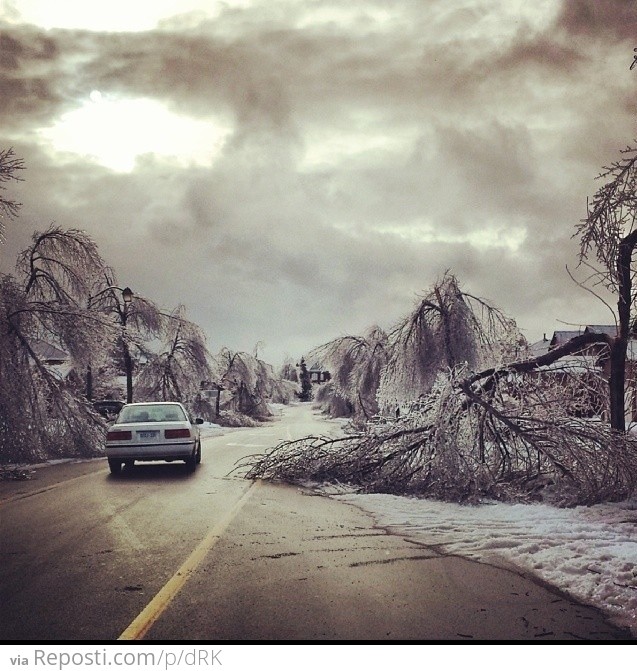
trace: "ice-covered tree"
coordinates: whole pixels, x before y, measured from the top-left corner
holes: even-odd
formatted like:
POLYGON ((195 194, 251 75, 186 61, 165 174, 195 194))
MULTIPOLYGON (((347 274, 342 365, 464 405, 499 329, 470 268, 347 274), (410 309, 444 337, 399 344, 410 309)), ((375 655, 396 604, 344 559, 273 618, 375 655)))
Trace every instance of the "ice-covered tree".
MULTIPOLYGON (((0 192, 6 191, 5 183, 12 181, 22 181, 18 173, 25 168, 23 160, 16 157, 12 148, 3 150, 0 150, 0 192)), ((21 204, 11 198, 6 197, 4 194, 0 193, 0 243, 4 242, 5 223, 3 220, 5 216, 12 218, 16 217, 21 206, 21 204)))
POLYGON ((625 431, 625 375, 626 357, 629 340, 637 331, 636 325, 635 302, 637 293, 634 286, 635 274, 633 259, 637 241, 637 149, 628 147, 624 152, 621 159, 605 169, 599 177, 605 182, 588 204, 588 216, 578 227, 577 234, 580 238, 580 261, 592 271, 586 283, 594 291, 600 288, 611 293, 616 301, 616 307, 613 311, 618 330, 615 336, 605 336, 610 362, 609 392, 610 396, 610 419, 612 427, 618 431, 625 431), (590 261, 597 262, 596 267, 590 261))
POLYGON ((107 267, 95 276, 90 286, 90 292, 87 303, 88 310, 109 320, 112 324, 116 335, 108 348, 94 351, 87 369, 86 380, 86 396, 90 401, 93 397, 93 387, 97 380, 95 371, 100 371, 102 386, 111 382, 114 376, 124 371, 127 378, 127 402, 133 401, 133 379, 135 371, 135 361, 142 357, 146 358, 149 354, 148 343, 161 333, 163 321, 159 308, 151 301, 139 295, 133 296, 129 288, 123 289, 117 285, 117 279, 113 270, 107 267), (128 290, 130 301, 125 301, 125 295, 128 290))
POLYGON ((365 491, 434 496, 445 500, 474 501, 486 496, 504 499, 535 499, 541 491, 552 501, 565 505, 620 499, 630 494, 637 483, 637 442, 598 419, 606 407, 607 384, 594 358, 581 356, 583 347, 608 343, 606 334, 588 333, 533 359, 528 357, 513 323, 489 304, 460 292, 456 281, 448 274, 389 335, 390 361, 381 374, 380 396, 409 399, 421 389, 419 401, 409 414, 380 425, 364 425, 359 432, 338 438, 313 436, 280 444, 271 452, 249 460, 247 477, 291 480, 308 479, 346 483, 365 491))
POLYGON ((321 346, 312 351, 311 356, 331 372, 331 381, 319 389, 317 401, 324 407, 341 414, 345 412, 357 418, 367 420, 378 412, 377 394, 383 372, 387 363, 388 353, 388 336, 379 326, 373 326, 362 336, 343 336, 321 346), (330 397, 330 391, 345 403, 339 403, 330 397))
POLYGON ((286 356, 279 373, 279 377, 282 379, 287 380, 294 382, 298 382, 298 373, 294 361, 290 356, 286 356))
POLYGON ((36 232, 28 249, 19 256, 15 276, 3 275, 0 282, 1 325, 0 333, 0 403, 2 422, 0 429, 0 458, 5 460, 26 459, 64 453, 91 453, 98 447, 101 427, 88 407, 69 385, 68 381, 45 364, 37 346, 43 342, 58 346, 69 354, 71 367, 80 370, 86 367, 94 354, 102 349, 115 335, 113 324, 103 316, 87 309, 90 286, 96 272, 105 271, 106 266, 93 240, 82 231, 66 230, 53 226, 42 233, 36 232))
MULTIPOLYGON (((199 326, 185 318, 185 306, 178 306, 172 313, 163 315, 163 323, 162 344, 159 352, 152 354, 147 352, 148 361, 144 366, 136 381, 139 398, 147 400, 179 401, 191 406, 200 389, 201 382, 212 377, 210 354, 207 349, 205 335, 199 326)), ((144 312, 139 308, 132 316, 141 321, 144 312)))
POLYGON ((309 372, 304 358, 302 356, 299 366, 299 381, 301 388, 298 396, 301 401, 308 401, 312 400, 312 385, 309 372))
MULTIPOLYGON (((448 271, 432 288, 419 298, 413 310, 401 320, 387 333, 376 325, 362 336, 343 336, 313 350, 311 355, 331 370, 334 393, 345 400, 355 419, 368 419, 379 411, 391 415, 398 406, 408 406, 427 393, 440 373, 462 365, 474 369, 514 359, 525 342, 513 321, 487 301, 462 290, 456 277, 448 271)), ((322 403, 332 404, 326 393, 321 393, 322 403)))
POLYGON ((381 406, 386 409, 400 405, 406 405, 428 392, 441 372, 454 370, 458 365, 474 370, 515 358, 516 350, 524 341, 514 321, 488 302, 463 290, 455 276, 448 271, 426 294, 419 299, 411 313, 397 323, 388 335, 388 361, 383 370, 378 396, 381 406))
POLYGON ((221 389, 228 391, 232 399, 231 403, 232 409, 240 414, 256 418, 266 417, 271 414, 268 405, 268 401, 286 403, 291 400, 298 385, 288 380, 282 380, 280 376, 275 373, 273 367, 250 354, 243 352, 239 352, 223 347, 213 359, 213 378, 221 389))

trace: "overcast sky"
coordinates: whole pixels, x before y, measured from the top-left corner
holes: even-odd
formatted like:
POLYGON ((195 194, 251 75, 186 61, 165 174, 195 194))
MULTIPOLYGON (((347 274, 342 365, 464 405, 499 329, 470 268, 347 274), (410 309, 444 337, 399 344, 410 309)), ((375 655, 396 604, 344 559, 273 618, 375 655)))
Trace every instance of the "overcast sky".
POLYGON ((627 0, 225 0, 109 0, 0 0, 0 148, 12 147, 26 163, 25 180, 6 194, 24 203, 19 219, 7 226, 7 242, 0 250, 0 270, 11 273, 17 252, 27 246, 32 232, 53 224, 87 230, 124 285, 166 307, 185 304, 189 318, 203 326, 213 353, 223 346, 251 352, 259 341, 259 355, 275 365, 342 334, 361 333, 374 323, 386 328, 410 310, 416 297, 450 268, 466 290, 491 300, 516 320, 531 341, 571 323, 612 323, 604 307, 570 280, 565 268, 577 266, 576 224, 586 215, 586 201, 601 184, 594 179, 637 135, 637 69, 629 70, 637 43, 637 3, 627 0))

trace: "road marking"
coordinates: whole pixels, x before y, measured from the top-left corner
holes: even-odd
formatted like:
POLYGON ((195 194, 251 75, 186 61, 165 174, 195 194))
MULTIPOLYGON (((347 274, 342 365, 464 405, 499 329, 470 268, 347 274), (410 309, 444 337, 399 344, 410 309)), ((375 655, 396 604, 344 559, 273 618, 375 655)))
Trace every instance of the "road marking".
POLYGON ((145 636, 152 626, 166 609, 220 538, 235 517, 251 496, 256 487, 260 485, 260 481, 253 481, 247 488, 233 507, 221 521, 208 533, 176 572, 127 628, 123 631, 117 640, 140 640, 145 636))

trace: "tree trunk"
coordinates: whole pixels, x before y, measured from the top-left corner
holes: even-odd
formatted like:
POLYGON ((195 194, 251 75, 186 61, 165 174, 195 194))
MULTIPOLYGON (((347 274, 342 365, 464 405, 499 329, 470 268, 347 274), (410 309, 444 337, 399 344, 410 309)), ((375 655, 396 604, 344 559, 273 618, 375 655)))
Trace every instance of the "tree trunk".
POLYGON ((620 240, 617 259, 618 307, 619 324, 617 336, 611 347, 610 356, 610 410, 611 428, 620 432, 625 432, 625 372, 627 348, 631 329, 632 280, 631 269, 632 256, 637 240, 637 231, 634 231, 620 240))
POLYGON ((444 302, 440 290, 436 286, 435 291, 438 302, 438 307, 443 325, 444 341, 445 354, 447 365, 451 370, 456 367, 456 360, 455 353, 452 346, 452 337, 447 307, 444 302))
POLYGON ((625 432, 625 369, 627 346, 627 341, 620 337, 618 337, 611 347, 610 360, 609 395, 610 399, 610 420, 611 428, 619 432, 625 432))
POLYGON ((86 397, 88 401, 93 401, 93 379, 92 368, 89 364, 87 368, 86 379, 86 397))
POLYGON ((125 342, 124 347, 124 358, 126 377, 127 403, 133 403, 133 382, 132 378, 133 370, 133 366, 132 359, 127 345, 125 342))
POLYGON ((216 411, 216 417, 219 417, 220 413, 220 400, 222 388, 220 385, 217 385, 217 393, 215 409, 216 411))

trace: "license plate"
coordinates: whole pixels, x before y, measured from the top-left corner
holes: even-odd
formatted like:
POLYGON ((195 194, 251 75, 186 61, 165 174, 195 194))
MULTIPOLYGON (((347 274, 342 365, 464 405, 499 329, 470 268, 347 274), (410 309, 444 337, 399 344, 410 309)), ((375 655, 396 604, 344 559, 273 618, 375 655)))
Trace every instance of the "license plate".
POLYGON ((154 438, 158 435, 159 431, 138 431, 138 434, 140 438, 147 439, 154 438))

